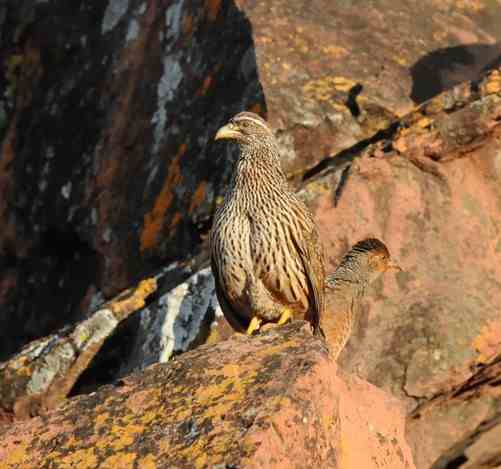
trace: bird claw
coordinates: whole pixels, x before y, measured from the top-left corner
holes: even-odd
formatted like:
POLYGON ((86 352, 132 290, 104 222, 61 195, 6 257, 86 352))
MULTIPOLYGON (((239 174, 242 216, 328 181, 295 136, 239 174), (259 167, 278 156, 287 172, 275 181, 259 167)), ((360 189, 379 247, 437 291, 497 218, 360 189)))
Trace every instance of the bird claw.
POLYGON ((246 333, 249 337, 250 336, 256 331, 259 330, 260 326, 262 321, 256 316, 254 316, 251 321, 247 329, 246 333))
POLYGON ((279 326, 284 324, 289 321, 292 317, 292 313, 290 309, 288 308, 284 308, 281 314, 281 316, 277 323, 279 326))

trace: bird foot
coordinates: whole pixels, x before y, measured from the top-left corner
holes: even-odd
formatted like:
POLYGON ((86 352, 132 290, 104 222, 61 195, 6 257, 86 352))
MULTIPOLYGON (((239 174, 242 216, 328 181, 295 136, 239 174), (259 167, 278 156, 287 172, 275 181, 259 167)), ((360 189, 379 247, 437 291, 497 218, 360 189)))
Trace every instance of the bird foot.
POLYGON ((256 331, 260 328, 262 320, 260 319, 256 316, 254 316, 251 321, 247 329, 246 333, 249 337, 250 336, 256 331))
POLYGON ((279 326, 284 324, 289 321, 292 317, 292 313, 290 309, 288 308, 284 308, 282 311, 281 316, 277 323, 279 326))

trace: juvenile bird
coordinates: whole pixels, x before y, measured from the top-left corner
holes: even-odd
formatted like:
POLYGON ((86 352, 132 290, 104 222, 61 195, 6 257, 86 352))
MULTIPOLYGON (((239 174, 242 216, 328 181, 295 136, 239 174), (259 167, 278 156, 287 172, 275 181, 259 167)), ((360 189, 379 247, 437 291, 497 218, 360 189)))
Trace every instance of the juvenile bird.
POLYGON ((216 133, 215 140, 228 139, 236 141, 240 151, 223 204, 216 212, 210 236, 211 264, 214 276, 218 300, 228 322, 238 331, 246 330, 248 335, 258 330, 263 322, 284 323, 293 317, 308 320, 316 333, 320 332, 319 323, 324 307, 324 258, 315 223, 308 209, 290 189, 285 175, 281 167, 277 141, 273 133, 262 118, 252 112, 240 112, 216 133))
POLYGON ((326 313, 323 317, 322 325, 332 356, 336 359, 345 346, 358 322, 361 310, 361 301, 366 292, 367 287, 383 273, 390 271, 398 271, 402 269, 392 260, 388 250, 384 243, 375 238, 369 238, 356 243, 345 256, 334 273, 326 277, 326 313))

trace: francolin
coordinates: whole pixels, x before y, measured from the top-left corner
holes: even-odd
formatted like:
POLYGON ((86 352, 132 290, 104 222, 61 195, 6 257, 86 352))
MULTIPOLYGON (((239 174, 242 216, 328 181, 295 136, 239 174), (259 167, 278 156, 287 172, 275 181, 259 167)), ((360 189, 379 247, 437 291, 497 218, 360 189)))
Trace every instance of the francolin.
POLYGON ((250 336, 264 323, 282 324, 293 318, 309 320, 315 333, 320 333, 320 320, 324 307, 324 290, 325 278, 323 253, 315 223, 307 207, 291 190, 281 166, 277 142, 273 133, 262 118, 252 112, 240 112, 216 133, 215 140, 227 139, 236 141, 240 151, 223 204, 216 212, 210 236, 211 264, 215 280, 217 297, 224 314, 231 326, 238 331, 246 331, 250 336))
POLYGON ((322 326, 332 356, 336 359, 344 348, 358 322, 361 310, 361 301, 365 294, 368 286, 384 272, 395 271, 401 271, 400 267, 393 261, 385 244, 375 238, 368 238, 355 244, 344 257, 335 272, 326 277, 326 313, 322 319, 322 326))

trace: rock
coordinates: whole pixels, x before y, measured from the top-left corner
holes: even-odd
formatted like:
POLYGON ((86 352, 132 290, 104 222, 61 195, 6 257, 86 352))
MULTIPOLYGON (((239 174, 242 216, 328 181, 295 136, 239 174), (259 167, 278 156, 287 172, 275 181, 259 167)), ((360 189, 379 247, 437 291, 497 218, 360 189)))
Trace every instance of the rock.
POLYGON ((501 409, 500 403, 501 391, 499 378, 501 374, 501 353, 486 364, 480 365, 470 378, 456 386, 449 392, 437 396, 416 409, 408 418, 408 435, 413 447, 417 467, 439 469, 458 467, 466 469, 499 467, 501 459, 501 409))
POLYGON ((494 59, 501 56, 501 33, 497 26, 501 21, 501 11, 495 2, 474 1, 470 2, 459 1, 441 2, 430 0, 418 2, 396 2, 385 0, 362 4, 349 0, 318 0, 307 8, 301 0, 276 0, 272 2, 237 0, 238 4, 248 16, 252 24, 259 75, 265 94, 269 119, 278 132, 282 145, 284 162, 289 171, 299 179, 326 157, 330 157, 385 128, 396 118, 410 112, 416 103, 420 103, 461 82, 479 78, 487 66, 494 66, 494 59))
POLYGON ((177 261, 189 259, 200 249, 217 202, 225 187, 233 156, 209 141, 214 132, 233 112, 246 108, 268 114, 281 142, 284 164, 296 182, 321 168, 324 160, 386 127, 420 100, 497 63, 500 14, 495 2, 465 1, 398 3, 381 0, 361 8, 356 2, 319 0, 312 9, 297 0, 265 2, 242 0, 153 3, 137 0, 109 0, 97 4, 83 0, 76 9, 61 1, 21 0, 0 5, 0 24, 2 29, 0 83, 4 92, 0 99, 0 222, 4 228, 0 234, 0 321, 0 361, 30 341, 85 318, 94 297, 110 298, 142 278, 177 261), (452 57, 453 70, 443 70, 452 57))
POLYGON ((168 361, 174 354, 186 351, 205 341, 210 333, 210 326, 217 314, 220 318, 223 314, 218 307, 213 277, 209 266, 191 275, 184 281, 167 290, 140 312, 141 321, 134 346, 130 356, 120 371, 121 375, 125 375, 136 369, 141 369, 153 363, 168 361))
POLYGON ((349 468, 413 468, 412 456, 403 436, 403 414, 396 400, 357 378, 336 376, 336 367, 322 342, 311 335, 310 328, 306 323, 296 322, 250 339, 240 335, 211 347, 201 347, 165 364, 156 365, 90 395, 70 399, 65 405, 43 417, 1 428, 0 460, 5 468, 77 465, 81 468, 92 467, 196 467, 304 467, 315 463, 318 467, 349 468), (73 435, 86 435, 78 439, 73 435))
MULTIPOLYGON (((501 201, 499 137, 501 133, 501 73, 496 69, 478 83, 462 85, 433 99, 400 120, 387 132, 379 135, 376 142, 354 154, 351 160, 339 165, 334 158, 330 167, 306 185, 304 192, 314 207, 322 238, 333 268, 347 248, 364 237, 373 236, 382 240, 405 271, 376 282, 359 330, 340 358, 343 367, 407 400, 410 408, 471 376, 471 367, 479 355, 475 346, 488 325, 499 318, 498 304, 501 300, 501 271, 497 262, 501 232, 501 201)), ((497 346, 492 342, 489 353, 493 354, 497 346)))
POLYGON ((81 374, 85 371, 105 342, 114 332, 120 323, 145 305, 146 300, 157 288, 156 280, 152 278, 140 282, 137 287, 127 290, 111 301, 104 304, 87 319, 70 328, 65 328, 57 333, 30 343, 8 361, 0 364, 0 421, 28 418, 55 407, 63 401, 70 392, 81 374))
MULTIPOLYGON (((477 366, 486 364, 501 353, 499 306, 501 299, 501 272, 498 260, 501 247, 501 156, 499 143, 501 136, 501 70, 494 70, 477 82, 463 84, 429 101, 374 138, 372 142, 356 149, 339 162, 334 157, 322 172, 307 182, 302 192, 313 206, 332 269, 349 246, 369 235, 383 240, 405 271, 376 282, 368 299, 358 332, 354 334, 340 358, 340 367, 405 400, 409 411, 457 388, 473 376, 477 366)), ((421 416, 423 432, 435 442, 433 451, 427 452, 426 445, 414 441, 415 432, 408 437, 414 448, 418 468, 428 468, 445 451, 464 441, 486 417, 486 408, 499 413, 499 401, 493 401, 486 391, 485 404, 480 400, 468 400, 450 408, 447 416, 437 408, 421 416), (429 456, 418 456, 420 450, 429 456)))
POLYGON ((5 93, 0 98, 0 224, 0 252, 2 256, 0 287, 0 361, 24 344, 84 318, 93 296, 99 293, 107 299, 171 262, 192 258, 208 228, 216 200, 224 190, 233 155, 209 142, 219 126, 240 109, 266 110, 255 61, 250 23, 231 1, 210 1, 151 3, 140 0, 109 0, 97 3, 84 0, 75 7, 61 1, 47 2, 23 0, 0 5, 2 28, 0 82, 5 93))

